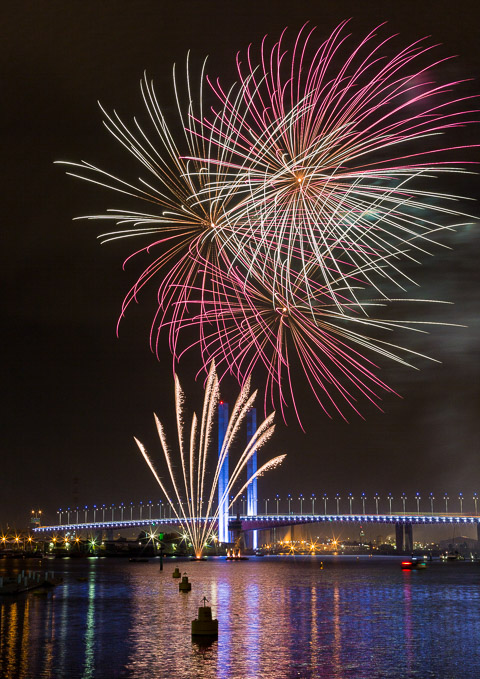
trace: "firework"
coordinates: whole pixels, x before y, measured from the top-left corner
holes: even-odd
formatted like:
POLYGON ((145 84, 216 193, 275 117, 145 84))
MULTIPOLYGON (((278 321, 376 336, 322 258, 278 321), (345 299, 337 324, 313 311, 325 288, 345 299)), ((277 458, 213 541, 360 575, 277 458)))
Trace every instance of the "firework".
POLYGON ((342 412, 342 402, 358 412, 357 399, 366 398, 378 404, 379 391, 393 391, 377 377, 370 352, 404 363, 409 351, 376 338, 377 332, 405 326, 419 328, 419 324, 371 318, 375 306, 397 300, 414 283, 409 269, 440 243, 438 234, 467 224, 469 217, 458 208, 460 197, 433 188, 438 177, 466 171, 467 163, 455 158, 460 148, 443 141, 444 134, 472 122, 469 97, 453 94, 462 81, 440 80, 436 75, 446 58, 433 58, 435 46, 421 39, 393 53, 394 36, 380 37, 380 26, 352 46, 343 21, 323 43, 315 43, 315 30, 304 25, 289 48, 285 30, 271 48, 266 37, 258 50, 251 46, 244 57, 237 55, 237 82, 227 89, 201 69, 199 88, 194 87, 188 60, 185 94, 174 71, 173 81, 177 108, 175 124, 181 131, 177 138, 168 126, 151 82, 144 78, 140 88, 153 132, 147 133, 136 119, 132 132, 115 113, 104 116, 107 129, 147 171, 150 178, 128 183, 88 163, 72 164, 70 173, 151 205, 151 213, 116 209, 90 218, 116 221, 116 229, 102 236, 103 242, 136 236, 148 244, 130 255, 151 254, 153 259, 126 295, 120 317, 147 284, 157 280, 157 304, 149 341, 160 358, 159 333, 167 332, 174 366, 188 347, 201 347, 203 371, 214 358, 222 373, 231 372, 242 385, 255 366, 262 366, 268 378, 264 398, 280 406, 284 419, 287 399, 295 405, 294 371, 300 369, 325 412, 342 412))
MULTIPOLYGON (((187 60, 186 79, 187 104, 183 109, 180 102, 181 88, 174 70, 173 82, 177 106, 176 127, 184 131, 179 140, 172 134, 158 102, 152 83, 145 75, 139 86, 151 128, 148 133, 136 118, 133 129, 129 128, 115 111, 110 116, 102 106, 106 130, 148 171, 147 179, 140 178, 136 184, 130 183, 88 162, 75 163, 60 161, 69 167, 67 174, 101 186, 133 199, 149 204, 151 212, 112 209, 103 214, 79 218, 116 222, 116 229, 100 235, 101 243, 135 237, 148 242, 125 259, 124 269, 131 259, 143 255, 153 256, 152 260, 135 282, 124 299, 119 322, 132 302, 152 279, 157 282, 157 311, 152 324, 150 340, 152 349, 157 349, 159 330, 168 323, 175 328, 187 308, 189 285, 199 282, 199 267, 206 263, 225 269, 229 267, 228 250, 224 247, 230 236, 228 214, 235 202, 233 192, 224 197, 210 184, 211 174, 223 165, 228 165, 228 151, 208 142, 206 130, 203 123, 203 105, 204 62, 200 78, 200 87, 195 100, 187 60), (201 156, 202 162, 183 159, 187 154, 201 156)), ((205 289, 209 282, 204 279, 201 283, 205 289)), ((222 129, 221 121, 216 124, 216 129, 222 129)))
POLYGON ((244 483, 240 483, 240 475, 246 470, 248 461, 269 439, 274 432, 273 413, 262 422, 237 460, 222 496, 214 510, 214 502, 217 491, 220 471, 244 420, 255 399, 257 392, 250 394, 250 380, 246 382, 237 399, 227 426, 222 448, 218 455, 211 484, 208 488, 205 483, 210 476, 210 451, 213 428, 219 396, 218 379, 213 361, 207 379, 201 421, 193 414, 189 431, 184 420, 184 396, 178 379, 175 375, 175 400, 178 437, 178 457, 173 455, 168 446, 163 425, 155 414, 156 427, 168 472, 169 481, 163 482, 144 446, 135 438, 136 443, 182 528, 189 538, 196 557, 200 558, 205 546, 211 538, 217 526, 219 509, 230 498, 229 510, 253 480, 282 463, 285 455, 276 456, 264 464, 244 483), (175 460, 180 460, 181 479, 176 478, 174 470, 175 460))
MULTIPOLYGON (((300 369, 322 410, 329 416, 335 413, 346 419, 344 406, 360 415, 358 400, 367 400, 381 410, 381 393, 396 392, 378 377, 379 368, 373 357, 384 357, 406 366, 415 367, 411 362, 415 357, 430 358, 379 337, 400 329, 425 333, 425 326, 437 325, 433 322, 396 320, 384 318, 385 299, 357 299, 348 297, 351 290, 357 298, 365 287, 357 276, 343 287, 343 278, 336 282, 333 295, 330 287, 310 281, 313 297, 306 294, 301 276, 297 276, 293 293, 288 301, 278 291, 271 297, 272 281, 246 280, 230 271, 228 276, 213 270, 210 275, 216 290, 216 297, 206 298, 200 288, 190 292, 192 309, 196 294, 198 314, 192 312, 190 321, 177 330, 181 338, 183 331, 190 337, 193 326, 200 337, 190 346, 186 340, 184 352, 200 346, 204 370, 213 359, 221 372, 233 374, 240 383, 259 366, 267 377, 264 398, 265 412, 270 405, 279 408, 286 421, 286 406, 293 405, 299 424, 302 420, 295 396, 294 377, 295 369, 300 369), (377 310, 378 318, 372 314, 377 310)), ((388 302, 431 303, 435 300, 395 299, 388 302)))
POLYGON ((319 272, 341 313, 343 305, 333 291, 339 276, 348 287, 352 271, 357 271, 384 297, 382 281, 403 289, 413 281, 401 267, 402 260, 414 261, 428 251, 440 231, 466 225, 466 215, 456 209, 457 196, 429 189, 437 175, 464 171, 462 163, 444 159, 453 148, 441 141, 443 132, 470 123, 473 111, 465 110, 470 98, 450 94, 459 81, 437 82, 432 74, 445 59, 431 59, 433 47, 420 40, 406 47, 393 57, 383 56, 392 37, 380 39, 373 30, 341 60, 340 52, 346 49, 347 40, 342 23, 318 49, 314 45, 314 29, 303 28, 297 36, 292 50, 287 49, 284 31, 271 50, 263 40, 257 60, 251 46, 244 59, 237 57, 238 87, 225 92, 218 82, 208 81, 222 106, 210 124, 210 139, 229 152, 228 166, 219 161, 219 178, 209 186, 227 197, 232 191, 241 202, 241 209, 230 215, 230 249, 236 252, 235 264, 242 263, 245 280, 271 267, 274 293, 281 287, 283 299, 293 298, 299 271, 308 292, 312 271, 319 272))

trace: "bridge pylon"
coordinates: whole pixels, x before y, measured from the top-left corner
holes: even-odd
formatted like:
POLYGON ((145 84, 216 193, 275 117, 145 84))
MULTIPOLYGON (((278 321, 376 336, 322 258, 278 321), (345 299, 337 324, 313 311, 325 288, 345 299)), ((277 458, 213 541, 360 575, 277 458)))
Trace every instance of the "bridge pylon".
POLYGON ((412 523, 397 522, 395 525, 396 549, 398 554, 407 553, 412 553, 413 549, 413 527, 412 523))

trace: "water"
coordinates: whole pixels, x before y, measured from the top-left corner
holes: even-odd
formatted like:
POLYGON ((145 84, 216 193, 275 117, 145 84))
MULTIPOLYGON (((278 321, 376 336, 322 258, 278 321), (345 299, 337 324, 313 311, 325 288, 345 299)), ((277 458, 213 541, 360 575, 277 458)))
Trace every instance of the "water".
MULTIPOLYGON (((218 560, 196 563, 167 560, 161 574, 158 562, 132 563, 111 559, 46 561, 43 567, 63 574, 64 584, 45 597, 29 593, 16 598, 0 597, 0 678, 5 679, 114 679, 118 677, 145 678, 286 679, 405 678, 466 679, 480 678, 480 565, 466 562, 432 563, 426 571, 401 571, 398 559, 360 557, 266 557, 235 563, 218 560), (208 598, 219 621, 219 640, 203 647, 192 641, 189 627, 203 596, 208 598), (172 573, 176 565, 188 573, 193 588, 189 594, 180 594, 172 573)), ((37 563, 0 561, 0 575, 7 567, 38 568, 37 563)))

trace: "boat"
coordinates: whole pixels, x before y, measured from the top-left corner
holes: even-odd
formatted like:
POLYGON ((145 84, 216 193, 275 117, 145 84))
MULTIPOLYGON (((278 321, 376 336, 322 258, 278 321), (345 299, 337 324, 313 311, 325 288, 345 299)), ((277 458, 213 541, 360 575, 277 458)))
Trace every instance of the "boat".
POLYGON ((402 570, 414 570, 423 569, 427 568, 427 563, 425 558, 421 557, 412 557, 411 559, 405 560, 401 562, 401 566, 402 570))
POLYGON ((228 561, 236 561, 234 562, 240 561, 249 560, 249 557, 243 556, 227 556, 226 559, 228 561))

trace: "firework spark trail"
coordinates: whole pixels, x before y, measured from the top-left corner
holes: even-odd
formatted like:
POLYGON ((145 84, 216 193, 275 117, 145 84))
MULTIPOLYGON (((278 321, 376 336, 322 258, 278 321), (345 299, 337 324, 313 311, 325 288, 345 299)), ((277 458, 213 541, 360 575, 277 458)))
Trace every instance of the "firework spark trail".
POLYGON ((205 62, 202 69, 196 116, 188 63, 187 59, 187 75, 188 105, 184 112, 180 99, 180 86, 174 74, 174 86, 179 118, 182 123, 188 118, 199 121, 192 132, 185 129, 186 148, 190 155, 201 155, 201 163, 184 160, 158 103, 152 84, 145 76, 141 84, 142 98, 154 131, 154 142, 134 118, 134 132, 127 127, 115 111, 111 116, 101 107, 105 119, 104 124, 109 133, 152 175, 154 184, 139 177, 137 186, 84 161, 80 163, 64 162, 70 175, 154 205, 158 214, 124 210, 108 210, 106 214, 79 218, 115 221, 118 228, 101 236, 102 242, 124 238, 159 235, 154 241, 132 253, 124 262, 124 269, 132 258, 160 249, 160 253, 146 268, 126 295, 122 306, 119 323, 131 303, 138 300, 139 293, 153 279, 159 279, 157 291, 157 311, 152 326, 150 339, 153 350, 158 344, 157 325, 162 328, 165 316, 172 311, 180 313, 188 303, 188 284, 197 280, 199 267, 206 261, 224 268, 230 266, 224 244, 229 227, 225 215, 230 208, 228 202, 234 200, 231 193, 226 202, 216 190, 210 190, 207 185, 211 163, 228 164, 228 150, 213 147, 203 130, 203 111, 202 92, 205 62), (202 201, 197 200, 198 191, 202 191, 202 201))
MULTIPOLYGON (((201 370, 207 373, 210 360, 216 359, 220 379, 230 372, 244 388, 251 372, 259 365, 267 376, 263 402, 280 408, 284 421, 290 404, 301 421, 295 397, 294 372, 299 366, 324 411, 342 413, 342 403, 359 414, 358 397, 378 405, 378 392, 395 392, 378 378, 368 352, 408 364, 400 355, 416 353, 355 331, 359 327, 378 332, 412 325, 369 317, 376 305, 407 292, 415 282, 409 267, 442 246, 441 233, 472 223, 461 205, 463 197, 435 189, 435 179, 468 172, 467 147, 442 141, 444 134, 478 121, 469 96, 455 93, 465 80, 440 79, 436 74, 450 57, 435 57, 437 46, 422 38, 393 53, 395 35, 382 37, 383 25, 375 28, 354 44, 342 21, 323 42, 315 43, 315 28, 304 25, 289 48, 286 28, 271 47, 266 35, 258 50, 252 46, 236 59, 237 82, 228 87, 207 75, 204 61, 197 85, 187 56, 185 85, 174 69, 173 81, 176 109, 172 121, 183 129, 178 139, 172 132, 152 86, 145 76, 140 85, 149 128, 135 119, 129 128, 115 111, 110 115, 102 108, 106 128, 148 175, 129 182, 86 162, 68 164, 68 173, 150 205, 149 211, 115 210, 87 218, 114 221, 117 227, 102 236, 103 242, 136 236, 148 241, 125 260, 148 254, 152 259, 125 296, 119 321, 148 284, 157 281, 156 311, 151 327, 150 346, 160 360, 160 333, 167 334, 174 370, 185 351, 197 346, 202 354, 201 370)), ((185 485, 188 467, 199 465, 194 489, 191 474, 187 485, 201 507, 206 456, 214 408, 211 404, 199 424, 199 455, 179 442, 185 485)))
POLYGON ((254 452, 260 450, 274 432, 273 420, 274 414, 269 415, 252 436, 234 468, 223 495, 218 504, 217 509, 213 511, 213 503, 218 486, 219 472, 223 464, 227 452, 231 453, 231 446, 248 411, 252 406, 255 395, 249 396, 250 383, 246 384, 239 395, 228 424, 223 448, 217 459, 209 496, 206 504, 203 499, 204 487, 207 474, 207 459, 209 450, 210 434, 219 398, 218 383, 214 362, 210 366, 205 392, 202 419, 199 425, 194 413, 190 433, 189 459, 187 466, 184 452, 185 426, 182 412, 183 408, 183 394, 177 378, 175 382, 175 401, 179 448, 185 492, 184 498, 175 477, 172 455, 168 447, 163 427, 155 414, 156 426, 168 472, 170 483, 173 489, 173 495, 168 491, 167 484, 161 480, 143 444, 134 436, 135 442, 171 507, 176 518, 184 531, 188 535, 197 557, 201 556, 204 547, 213 534, 218 521, 219 509, 226 498, 229 510, 239 496, 254 480, 281 463, 286 455, 276 456, 263 465, 243 484, 239 492, 233 491, 254 452), (228 505, 228 497, 235 492, 234 498, 228 505))
MULTIPOLYGON (((364 334, 365 330, 386 333, 401 330, 425 332, 426 326, 435 326, 435 322, 396 320, 371 316, 373 309, 387 306, 383 298, 358 301, 348 297, 348 291, 339 286, 335 291, 336 301, 341 300, 342 308, 340 313, 326 286, 316 283, 314 301, 304 299, 298 277, 295 299, 288 307, 278 294, 272 306, 269 283, 264 286, 261 281, 246 284, 241 277, 235 282, 230 274, 223 283, 223 297, 220 306, 218 297, 210 306, 205 300, 197 305, 201 310, 183 330, 198 325, 212 329, 202 337, 201 348, 205 366, 213 359, 219 368, 237 372, 237 376, 251 373, 258 364, 263 364, 268 376, 266 395, 269 389, 271 405, 281 404, 285 394, 285 380, 291 390, 291 399, 295 399, 290 379, 291 366, 288 351, 293 348, 313 393, 325 413, 330 416, 335 412, 346 419, 342 409, 342 403, 360 415, 357 404, 359 395, 381 410, 379 392, 395 392, 376 375, 377 365, 368 355, 378 355, 406 366, 415 367, 408 357, 435 360, 419 352, 404 348, 395 343, 364 334), (367 316, 362 313, 365 306, 371 310, 367 316), (210 314, 215 320, 210 323, 210 314)), ((435 300, 395 298, 388 302, 442 303, 435 300)), ((240 402, 249 396, 242 390, 235 412, 241 407, 240 402)), ((192 305, 196 294, 201 295, 202 291, 198 290, 191 293, 192 305)), ((362 287, 358 278, 355 285, 359 291, 362 287)), ((248 409, 248 403, 242 407, 248 409)))
MULTIPOLYGON (((289 270, 303 269, 313 254, 327 283, 346 272, 339 259, 343 252, 355 267, 367 265, 380 276, 385 278, 385 256, 404 254, 404 243, 421 252, 430 235, 452 226, 429 222, 417 211, 428 206, 430 213, 453 216, 463 214, 434 201, 449 201, 458 197, 434 191, 422 191, 409 184, 428 174, 460 172, 462 162, 424 161, 432 155, 455 149, 442 146, 417 152, 408 149, 401 158, 391 154, 399 144, 424 144, 425 139, 469 122, 472 111, 451 110, 471 97, 442 98, 459 82, 434 83, 427 80, 427 72, 446 60, 438 59, 416 67, 417 61, 435 48, 418 41, 387 60, 377 53, 392 37, 371 45, 376 29, 366 36, 339 70, 333 60, 345 38, 340 25, 307 63, 306 53, 314 30, 305 37, 300 30, 288 69, 289 52, 283 44, 284 33, 269 53, 264 39, 260 51, 260 64, 254 65, 251 47, 247 54, 246 67, 238 56, 239 92, 224 91, 218 82, 208 81, 223 108, 215 119, 223 121, 221 129, 210 123, 210 140, 216 136, 218 146, 230 151, 228 167, 221 167, 222 177, 210 186, 228 196, 230 190, 246 194, 242 210, 230 213, 229 249, 239 253, 232 263, 240 261, 250 276, 270 263, 279 275, 284 271, 283 295, 288 299, 291 286, 289 270), (334 269, 324 266, 327 259, 334 269), (372 209, 378 214, 372 221, 372 209), (246 179, 242 188, 239 177, 246 179)), ((397 275, 405 276, 390 256, 386 261, 393 270, 390 279, 395 281, 397 275)))

